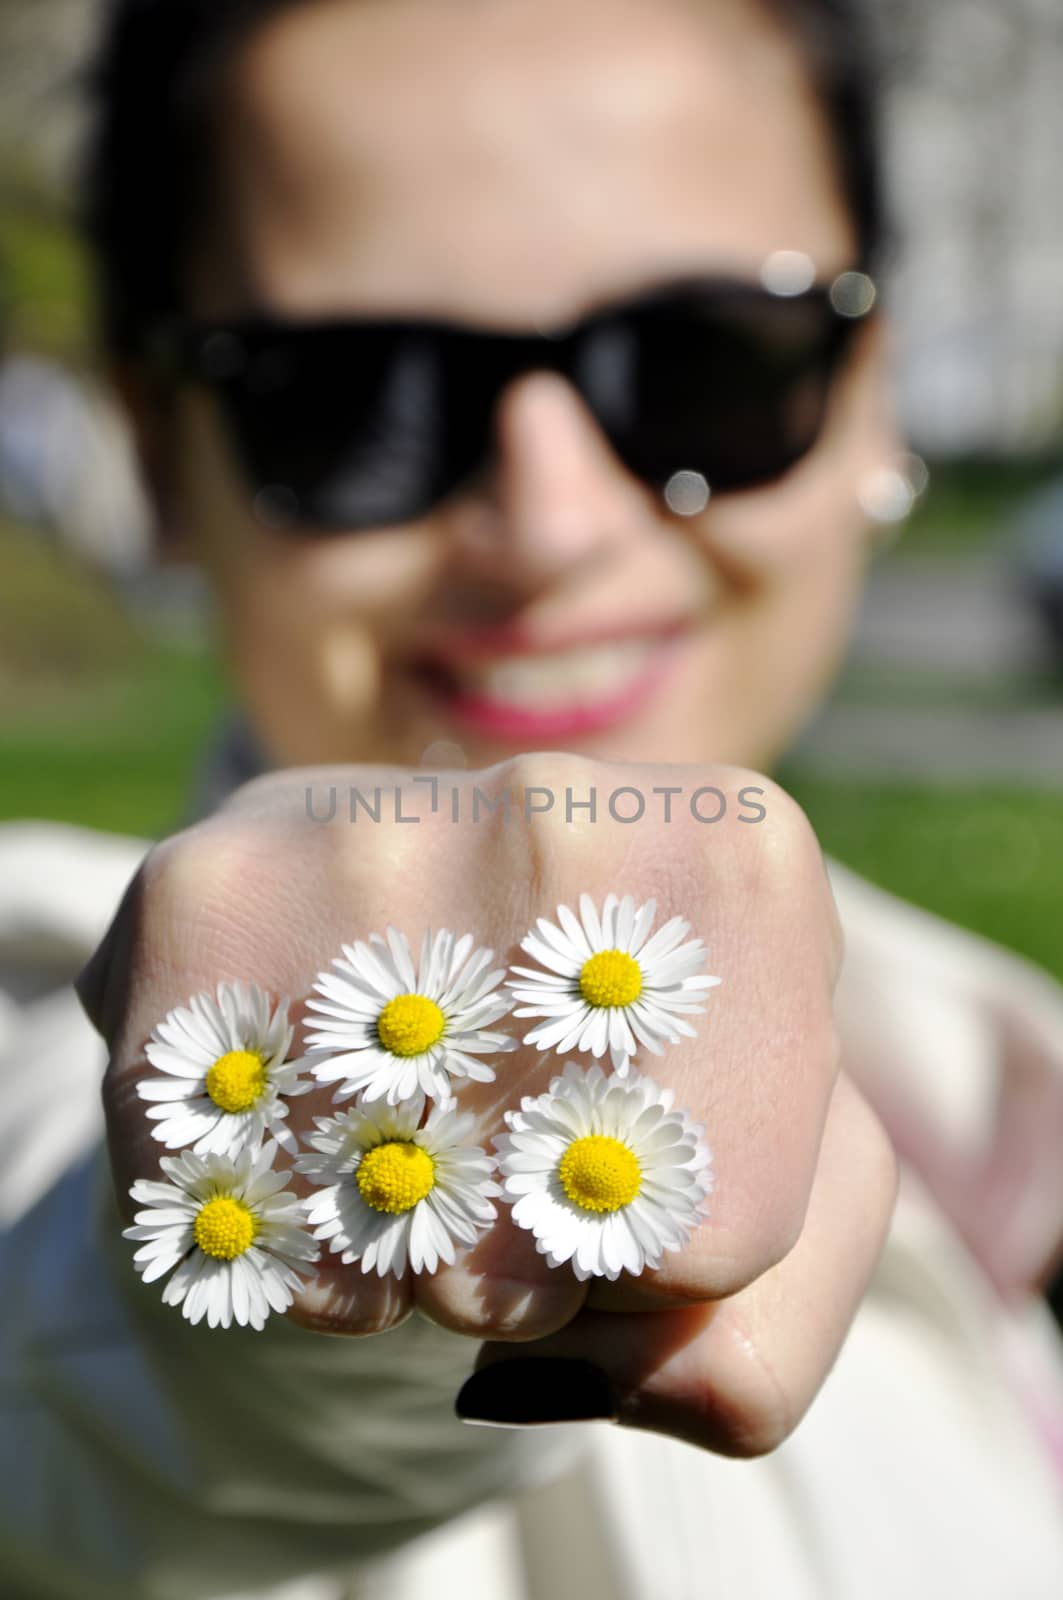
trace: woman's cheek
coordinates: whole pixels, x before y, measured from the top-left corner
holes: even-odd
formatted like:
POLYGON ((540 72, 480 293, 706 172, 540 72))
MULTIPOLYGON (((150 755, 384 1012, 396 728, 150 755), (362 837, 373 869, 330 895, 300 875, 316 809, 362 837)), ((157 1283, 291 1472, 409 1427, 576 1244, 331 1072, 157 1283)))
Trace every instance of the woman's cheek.
POLYGON ((215 572, 220 641, 237 700, 244 706, 268 755, 281 764, 341 759, 345 756, 347 730, 368 716, 377 692, 376 653, 369 630, 334 605, 324 607, 312 584, 285 562, 272 571, 268 560, 246 566, 229 582, 215 572))
POLYGON ((340 719, 346 725, 371 715, 380 697, 382 672, 379 653, 367 629, 346 623, 329 630, 318 643, 315 660, 316 672, 322 698, 332 717, 340 719))

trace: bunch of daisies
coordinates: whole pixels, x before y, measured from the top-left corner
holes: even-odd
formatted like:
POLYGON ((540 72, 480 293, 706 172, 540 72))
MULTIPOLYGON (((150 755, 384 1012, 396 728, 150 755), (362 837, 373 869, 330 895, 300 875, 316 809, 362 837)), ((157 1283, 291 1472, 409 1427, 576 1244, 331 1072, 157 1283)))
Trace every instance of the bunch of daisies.
POLYGON ((304 1055, 293 1058, 289 1006, 248 983, 223 984, 168 1013, 145 1046, 148 1060, 161 1074, 138 1085, 155 1138, 176 1154, 160 1158, 166 1182, 136 1181, 130 1193, 142 1209, 125 1235, 140 1244, 133 1261, 146 1282, 171 1273, 162 1295, 192 1322, 261 1328, 271 1310, 285 1311, 322 1249, 369 1274, 432 1273, 478 1239, 494 1222, 499 1198, 554 1268, 568 1263, 578 1279, 641 1272, 687 1241, 711 1190, 711 1158, 698 1126, 674 1106, 671 1093, 634 1069, 639 1048, 655 1054, 695 1032, 690 1019, 719 978, 701 974, 707 950, 678 916, 653 932, 655 905, 609 895, 600 909, 583 894, 578 915, 560 905, 556 923, 540 918, 520 946, 536 967, 495 968, 493 952, 447 930, 425 933, 417 961, 405 936, 391 928, 348 946, 314 982, 304 1055), (589 1054, 589 1067, 567 1060, 544 1094, 523 1098, 489 1153, 474 1141, 475 1118, 458 1111, 454 1089, 463 1081, 492 1082, 498 1059, 524 1042, 548 1055, 589 1054), (316 1118, 300 1144, 288 1125, 289 1101, 318 1085, 331 1087, 335 1115, 316 1118), (298 1198, 273 1162, 280 1148, 313 1187, 309 1198, 298 1198), (520 1041, 495 1026, 510 1014, 536 1021, 520 1041))

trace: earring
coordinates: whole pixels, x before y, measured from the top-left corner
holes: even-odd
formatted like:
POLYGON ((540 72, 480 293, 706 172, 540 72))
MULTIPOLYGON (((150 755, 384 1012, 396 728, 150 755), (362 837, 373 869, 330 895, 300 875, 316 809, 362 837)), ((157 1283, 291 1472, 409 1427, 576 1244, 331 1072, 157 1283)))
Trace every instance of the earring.
POLYGON ((910 453, 905 453, 882 463, 863 477, 857 491, 859 504, 872 528, 875 544, 886 545, 895 542, 918 502, 925 496, 929 485, 929 470, 920 456, 910 453))

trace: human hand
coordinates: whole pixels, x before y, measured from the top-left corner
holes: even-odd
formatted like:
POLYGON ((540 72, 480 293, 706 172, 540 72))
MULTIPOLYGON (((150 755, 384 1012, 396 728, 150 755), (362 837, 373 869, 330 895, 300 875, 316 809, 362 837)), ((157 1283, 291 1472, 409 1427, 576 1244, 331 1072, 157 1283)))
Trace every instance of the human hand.
MULTIPOLYGON (((889 1144, 856 1091, 838 1075, 832 999, 842 945, 818 844, 800 809, 771 781, 734 768, 628 767, 546 754, 522 757, 479 774, 446 774, 435 810, 426 776, 365 768, 282 773, 250 784, 214 817, 152 851, 80 985, 84 1003, 111 1050, 104 1094, 113 1171, 126 1212, 131 1181, 157 1175, 161 1154, 135 1086, 152 1072, 143 1051, 153 1026, 175 1005, 225 979, 247 978, 278 995, 306 996, 341 944, 392 924, 417 943, 425 926, 471 931, 504 962, 522 961, 517 946, 525 930, 586 890, 599 904, 610 891, 657 899, 659 917, 682 914, 709 947, 711 970, 723 976, 692 1038, 637 1063, 706 1129, 717 1178, 708 1216, 683 1248, 637 1278, 580 1283, 567 1268, 552 1269, 502 1205, 494 1227, 454 1264, 427 1275, 380 1278, 326 1256, 289 1313, 307 1327, 355 1335, 380 1331, 401 1322, 414 1304, 439 1323, 485 1342, 481 1376, 463 1390, 462 1411, 500 1422, 604 1413, 727 1452, 752 1453, 775 1446, 798 1420, 832 1363, 866 1286, 888 1224, 895 1179, 889 1144), (622 785, 645 797, 645 813, 636 824, 615 820, 605 802, 622 785), (369 795, 382 790, 381 821, 349 820, 349 791, 369 795), (714 788, 726 799, 719 822, 698 821, 688 797, 714 788), (472 818, 473 788, 493 797, 507 787, 516 804, 472 818), (602 1376, 587 1383, 587 1368, 528 1367, 545 1357, 592 1362, 602 1376), (582 801, 593 787, 599 795, 598 815, 565 810, 565 791, 582 801), (741 822, 740 791, 755 787, 762 820, 741 822), (334 785, 340 802, 327 823, 328 795, 334 785)), ((522 1096, 542 1092, 561 1064, 524 1047, 498 1059, 496 1081, 455 1086, 485 1148, 522 1096)), ((292 1101, 291 1125, 304 1132, 331 1107, 328 1089, 292 1101)), ((518 1036, 529 1025, 512 1018, 502 1025, 518 1036)), ((720 802, 707 799, 699 814, 712 816, 720 802)))

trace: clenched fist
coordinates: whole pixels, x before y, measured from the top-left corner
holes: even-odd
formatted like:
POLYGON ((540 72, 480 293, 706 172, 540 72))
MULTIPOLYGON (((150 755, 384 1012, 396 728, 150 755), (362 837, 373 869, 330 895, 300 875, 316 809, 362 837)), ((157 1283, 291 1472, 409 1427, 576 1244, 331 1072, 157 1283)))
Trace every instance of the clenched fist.
MULTIPOLYGON (((213 818, 159 845, 148 857, 80 986, 86 1008, 111 1048, 104 1097, 114 1178, 126 1213, 131 1182, 158 1176, 161 1155, 136 1084, 153 1073, 144 1048, 159 1018, 195 993, 238 978, 298 1000, 292 1019, 305 1024, 313 981, 345 944, 394 925, 418 948, 425 929, 446 926, 494 949, 498 964, 526 963, 518 942, 535 921, 588 894, 599 905, 609 892, 656 899, 659 919, 680 914, 709 948, 709 970, 721 977, 690 1037, 635 1062, 705 1129, 716 1176, 707 1219, 655 1271, 581 1283, 568 1267, 551 1267, 506 1208, 475 1246, 433 1274, 382 1277, 324 1254, 289 1314, 308 1328, 359 1336, 397 1325, 415 1304, 435 1321, 486 1343, 460 1407, 471 1418, 515 1422, 594 1414, 665 1432, 726 1453, 755 1454, 779 1444, 800 1417, 828 1371, 866 1287, 887 1227, 895 1186, 893 1155, 876 1121, 839 1068, 831 1001, 841 956, 840 932, 817 841, 800 809, 770 780, 733 768, 617 766, 561 755, 535 755, 479 772, 427 776, 367 767, 282 773, 247 785, 213 818), (556 1372, 586 1374, 586 1383, 550 1388, 556 1372)), ((485 1149, 523 1096, 544 1092, 562 1061, 526 1046, 497 1058, 494 1082, 455 1081, 454 1088, 485 1149)), ((290 1126, 304 1136, 332 1109, 330 1085, 291 1101, 290 1126)), ((518 1037, 533 1025, 512 1016, 500 1025, 518 1037)))

